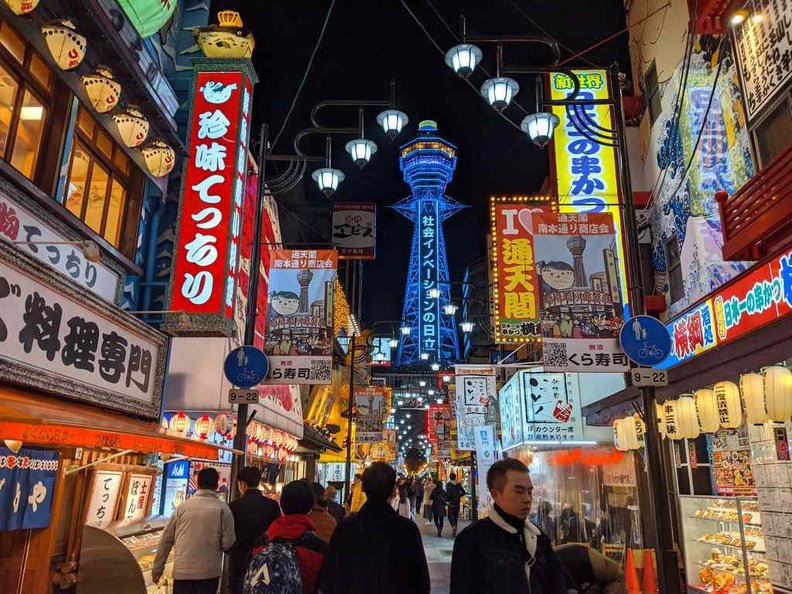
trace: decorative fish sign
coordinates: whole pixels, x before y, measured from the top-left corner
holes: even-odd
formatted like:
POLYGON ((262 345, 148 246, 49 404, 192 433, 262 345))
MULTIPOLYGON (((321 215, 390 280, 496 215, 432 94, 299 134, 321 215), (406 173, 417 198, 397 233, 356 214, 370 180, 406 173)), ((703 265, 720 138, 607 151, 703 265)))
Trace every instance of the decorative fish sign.
POLYGON ((214 81, 210 81, 200 88, 200 91, 205 99, 210 103, 219 105, 225 103, 230 98, 232 93, 238 87, 237 83, 229 84, 228 85, 214 81))
POLYGON ((193 33, 198 44, 207 58, 250 58, 255 44, 255 40, 251 32, 247 29, 243 28, 241 19, 236 11, 219 11, 218 16, 218 24, 194 29, 193 33))

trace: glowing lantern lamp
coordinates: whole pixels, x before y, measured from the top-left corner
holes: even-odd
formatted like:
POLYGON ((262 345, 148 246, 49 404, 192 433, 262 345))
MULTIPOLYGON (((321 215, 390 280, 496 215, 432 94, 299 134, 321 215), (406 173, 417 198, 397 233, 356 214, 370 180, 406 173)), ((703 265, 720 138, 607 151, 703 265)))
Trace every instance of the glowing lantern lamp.
POLYGON ((15 15, 20 16, 30 13, 38 6, 40 0, 4 0, 4 2, 11 10, 15 15))
POLYGON ((665 429, 666 437, 672 440, 681 440, 684 436, 680 428, 677 407, 677 401, 673 400, 666 400, 662 406, 662 416, 665 429))
POLYGON ((189 430, 191 423, 191 419, 187 414, 183 412, 179 412, 171 418, 170 423, 170 429, 174 431, 179 434, 186 435, 189 430))
POLYGON ((206 414, 205 414, 195 421, 195 433, 202 439, 206 439, 213 429, 214 425, 211 418, 206 414))
POLYGON ((448 66, 452 68, 457 75, 463 78, 469 77, 473 72, 482 59, 482 51, 475 45, 462 43, 452 47, 445 55, 445 61, 448 66))
POLYGON ((519 84, 513 79, 506 77, 490 78, 481 86, 481 93, 491 106, 498 111, 502 111, 507 108, 515 96, 519 91, 519 84))
POLYGON ((740 394, 738 386, 732 382, 726 381, 715 384, 714 391, 716 397, 719 414, 722 427, 728 429, 737 429, 742 423, 742 412, 740 394))
POLYGON ((625 424, 626 419, 618 419, 613 423, 614 447, 619 451, 624 452, 630 450, 626 443, 625 424))
POLYGON ((152 176, 157 177, 165 177, 172 171, 175 165, 175 152, 171 147, 161 140, 155 139, 140 149, 147 167, 152 176))
POLYGON ((95 110, 99 113, 106 113, 115 107, 118 103, 121 93, 122 86, 115 78, 110 68, 102 65, 97 65, 94 72, 82 76, 81 79, 85 88, 90 101, 95 110))
POLYGON ((694 439, 699 436, 701 431, 698 419, 694 397, 688 396, 681 396, 676 402, 676 409, 679 428, 682 437, 689 439, 694 439))
POLYGON ((537 112, 539 113, 527 116, 521 121, 521 129, 528 134, 533 143, 540 148, 544 148, 552 139, 554 130, 560 122, 559 118, 554 114, 546 112, 537 112))
POLYGON ((784 422, 792 416, 792 372, 789 368, 781 366, 771 366, 764 370, 765 405, 770 419, 777 422, 784 422))
POLYGON ((764 378, 760 373, 750 373, 743 375, 740 379, 740 389, 742 396, 746 415, 746 419, 749 424, 757 425, 765 423, 769 418, 766 407, 765 399, 764 378))
POLYGON ((345 146, 346 151, 348 152, 356 165, 361 169, 367 165, 373 155, 377 150, 377 145, 373 141, 362 138, 349 141, 345 146))
POLYGON ((71 70, 77 67, 82 61, 85 55, 87 44, 86 38, 77 31, 73 22, 69 19, 58 19, 42 25, 41 30, 51 55, 61 69, 66 70, 71 70))
POLYGON ((661 404, 655 403, 656 418, 657 420, 658 432, 663 439, 667 439, 667 436, 665 424, 663 421, 663 409, 661 404))
POLYGON ((395 138, 409 121, 409 119, 405 113, 395 109, 390 109, 382 112, 376 118, 377 123, 382 127, 384 131, 391 139, 395 138))
POLYGON ((215 417, 214 422, 214 428, 215 432, 222 436, 227 436, 230 432, 231 426, 232 424, 229 417, 226 413, 221 413, 215 417))
POLYGON ((720 421, 718 413, 718 408, 717 399, 713 390, 709 389, 700 389, 694 392, 694 397, 698 414, 701 431, 705 433, 715 433, 720 427, 720 421))
POLYGON ((315 170, 311 175, 312 179, 316 182, 319 189, 329 199, 336 191, 340 183, 344 181, 345 175, 343 172, 337 169, 329 167, 326 167, 315 170))
POLYGON ((637 450, 643 448, 643 443, 645 431, 645 426, 643 420, 636 414, 623 420, 622 430, 623 429, 625 444, 629 450, 637 450))
POLYGON ((122 140, 127 147, 131 148, 135 148, 141 145, 148 134, 149 128, 149 123, 139 108, 133 105, 128 105, 119 112, 112 116, 117 125, 122 140))

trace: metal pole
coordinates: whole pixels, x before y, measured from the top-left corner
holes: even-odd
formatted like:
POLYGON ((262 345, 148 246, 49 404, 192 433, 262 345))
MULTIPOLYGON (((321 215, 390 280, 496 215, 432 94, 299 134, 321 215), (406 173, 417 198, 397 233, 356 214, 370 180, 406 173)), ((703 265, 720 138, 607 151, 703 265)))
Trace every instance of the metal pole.
MULTIPOLYGON (((674 530, 667 497, 669 491, 662 468, 658 426, 655 411, 655 391, 653 387, 640 387, 640 391, 646 427, 644 441, 646 454, 645 459, 649 489, 650 508, 656 520, 655 542, 658 570, 659 591, 665 594, 680 594, 680 582, 677 559, 673 544, 674 530)), ((632 315, 644 314, 644 295, 635 206, 632 192, 620 82, 618 63, 611 66, 611 84, 614 97, 614 114, 618 132, 619 170, 625 202, 624 215, 625 237, 627 244, 627 266, 631 311, 632 315)))
MULTIPOLYGON (((266 155, 268 139, 268 127, 266 123, 261 126, 258 164, 259 174, 257 187, 256 206, 251 254, 249 290, 245 323, 244 345, 254 345, 259 283, 259 270, 261 259, 261 248, 260 241, 263 218, 263 199, 265 184, 266 155)), ((239 496, 236 477, 246 462, 247 442, 248 407, 247 403, 239 403, 237 411, 237 428, 233 445, 235 449, 243 452, 234 456, 231 471, 231 488, 234 500, 239 496)))
POLYGON ((472 461, 471 472, 470 474, 471 478, 471 516, 474 521, 478 519, 478 514, 477 477, 477 465, 475 451, 471 457, 472 461))
POLYGON ((351 468, 352 449, 353 445, 352 440, 353 409, 354 395, 354 374, 356 341, 356 336, 354 332, 352 333, 349 350, 350 356, 349 395, 348 399, 347 448, 345 468, 345 475, 344 494, 345 498, 350 496, 350 511, 351 509, 351 494, 350 490, 351 468))

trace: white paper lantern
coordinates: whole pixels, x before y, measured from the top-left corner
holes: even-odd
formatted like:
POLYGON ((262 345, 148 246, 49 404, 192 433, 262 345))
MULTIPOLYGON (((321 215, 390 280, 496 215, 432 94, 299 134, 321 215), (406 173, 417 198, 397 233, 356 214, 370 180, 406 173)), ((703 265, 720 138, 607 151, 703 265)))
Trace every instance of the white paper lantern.
POLYGON ((676 410, 681 433, 684 438, 691 439, 695 439, 700 435, 701 431, 697 414, 695 401, 692 396, 688 395, 679 398, 676 403, 676 410))
POLYGON ((187 434, 191 426, 192 421, 188 415, 183 412, 179 412, 171 418, 170 423, 170 429, 180 434, 185 435, 187 434))
POLYGON ((155 177, 162 177, 166 176, 173 170, 175 163, 175 153, 173 149, 161 140, 155 139, 140 149, 149 172, 155 177))
POLYGON ((137 106, 129 105, 112 116, 118 127, 119 133, 124 144, 130 148, 135 148, 141 145, 145 140, 149 130, 149 122, 137 106))
POLYGON ((717 400, 713 390, 704 388, 706 389, 700 389, 694 392, 694 397, 701 431, 704 433, 715 433, 720 427, 720 420, 718 412, 717 400))
POLYGON ((40 0, 4 0, 5 4, 13 11, 16 16, 21 16, 33 11, 38 5, 40 0))
POLYGON ((82 61, 85 55, 87 43, 86 38, 78 32, 73 22, 69 19, 58 19, 42 25, 41 30, 51 55, 62 70, 71 70, 77 67, 82 61))
POLYGON ((742 412, 739 389, 735 383, 728 381, 715 383, 714 390, 716 398, 720 423, 723 428, 730 429, 737 429, 742 423, 742 412))
POLYGON ((768 416, 765 402, 764 377, 758 373, 750 373, 743 375, 740 379, 740 389, 743 400, 747 423, 755 425, 759 425, 764 423, 768 420, 768 416))
POLYGON ((624 419, 624 426, 623 424, 626 446, 631 450, 638 450, 642 449, 644 444, 645 426, 644 422, 638 414, 635 414, 624 419))
POLYGON ((625 452, 629 450, 629 448, 626 442, 626 432, 625 423, 626 419, 617 419, 613 424, 614 446, 618 451, 625 452))
POLYGON ((767 412, 770 419, 777 422, 786 422, 792 415, 792 372, 789 368, 781 366, 772 366, 764 369, 764 383, 765 403, 767 412))
POLYGON ((81 78, 87 94, 92 105, 98 113, 106 113, 113 109, 118 103, 121 93, 122 86, 115 78, 110 68, 102 65, 97 65, 94 72, 84 75, 81 78))

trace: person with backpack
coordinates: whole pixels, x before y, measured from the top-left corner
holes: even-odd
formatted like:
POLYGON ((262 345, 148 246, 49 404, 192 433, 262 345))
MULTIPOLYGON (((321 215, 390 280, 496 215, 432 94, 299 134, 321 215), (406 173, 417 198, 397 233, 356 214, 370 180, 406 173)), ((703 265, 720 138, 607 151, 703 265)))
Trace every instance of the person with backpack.
POLYGON ((450 480, 446 488, 448 500, 448 519, 452 529, 452 536, 456 538, 458 524, 458 520, 461 506, 461 500, 467 493, 461 484, 457 482, 457 474, 452 472, 450 475, 450 480))
POLYGON ((448 496, 446 492, 443 488, 443 483, 439 480, 435 480, 435 487, 431 494, 430 498, 432 503, 433 518, 437 531, 438 538, 441 538, 444 525, 444 521, 446 514, 446 508, 448 501, 448 496))
POLYGON ((267 530, 265 539, 254 548, 253 555, 246 574, 244 594, 314 594, 317 590, 317 580, 327 549, 327 544, 318 537, 314 531, 314 526, 308 515, 314 506, 315 498, 310 483, 304 480, 298 480, 288 484, 282 489, 280 501, 283 516, 274 521, 267 530))

